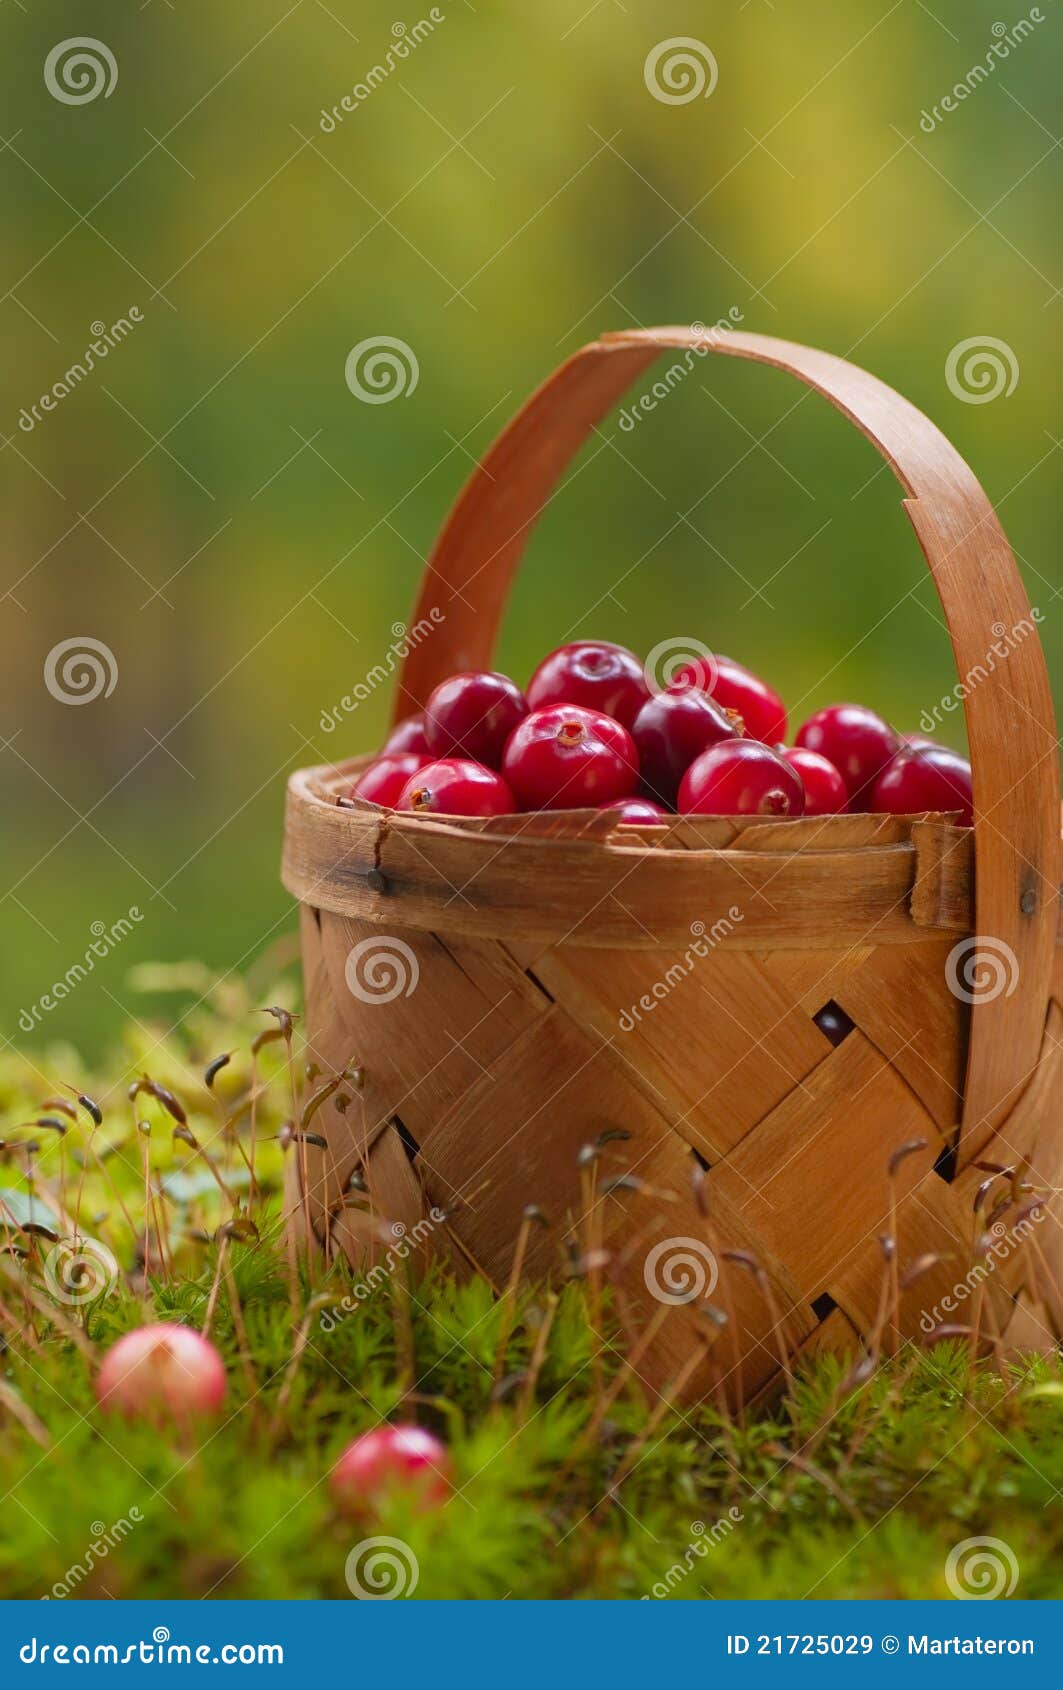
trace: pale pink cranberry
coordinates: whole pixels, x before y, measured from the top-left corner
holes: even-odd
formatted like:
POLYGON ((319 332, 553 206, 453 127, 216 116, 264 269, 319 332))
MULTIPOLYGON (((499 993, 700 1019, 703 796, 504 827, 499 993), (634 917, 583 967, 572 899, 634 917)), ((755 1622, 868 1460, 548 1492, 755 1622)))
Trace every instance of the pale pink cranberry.
POLYGON ((330 1489, 341 1510, 358 1516, 371 1513, 390 1496, 408 1496, 421 1511, 441 1505, 450 1494, 452 1465, 449 1453, 440 1440, 431 1433, 415 1425, 383 1425, 360 1436, 344 1449, 330 1475, 330 1489))
POLYGON ((115 1342, 105 1355, 96 1379, 96 1395, 102 1409, 130 1418, 143 1417, 179 1421, 214 1414, 221 1408, 226 1388, 226 1372, 221 1356, 213 1344, 196 1330, 179 1324, 155 1323, 131 1331, 115 1342))

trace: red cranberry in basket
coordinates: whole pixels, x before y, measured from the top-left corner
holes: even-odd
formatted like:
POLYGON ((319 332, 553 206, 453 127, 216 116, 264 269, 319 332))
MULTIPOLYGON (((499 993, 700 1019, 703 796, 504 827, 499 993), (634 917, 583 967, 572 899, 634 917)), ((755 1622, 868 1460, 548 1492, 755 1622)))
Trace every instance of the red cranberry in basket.
POLYGON ((678 809, 681 814, 801 816, 805 807, 805 794, 800 776, 783 757, 759 741, 748 739, 731 739, 709 747, 689 768, 680 787, 678 809))
POLYGON ((681 779, 694 760, 711 745, 741 733, 741 727, 703 690, 687 686, 662 692, 648 701, 636 717, 632 732, 640 759, 643 786, 656 800, 664 804, 674 803, 681 779))
POLYGON ((899 735, 902 749, 924 748, 937 749, 941 743, 922 733, 905 733, 899 735))
POLYGON ((677 671, 673 686, 695 686, 709 693, 718 705, 741 714, 747 735, 772 745, 786 740, 787 718, 785 706, 779 694, 765 682, 742 665, 724 656, 704 659, 694 659, 677 671))
POLYGON ((959 811, 959 825, 972 826, 972 785, 970 764, 957 753, 943 746, 921 746, 904 748, 897 753, 878 778, 872 790, 870 804, 871 811, 895 814, 911 814, 926 811, 959 811))
POLYGON ((803 724, 796 736, 797 747, 822 754, 839 771, 846 785, 852 810, 860 811, 869 808, 870 788, 899 746, 899 736, 880 716, 862 706, 853 704, 837 704, 818 711, 803 724))
POLYGON ((783 749, 780 754, 800 774, 805 792, 805 815, 836 814, 848 809, 848 792, 844 781, 835 766, 818 753, 801 748, 783 749))
POLYGON ((469 672, 457 674, 440 683, 430 695, 425 708, 425 734, 431 753, 438 758, 461 757, 471 759, 493 768, 499 768, 505 745, 512 731, 527 714, 528 706, 519 688, 506 675, 490 672, 469 672))
POLYGON ((395 727, 382 748, 381 757, 404 753, 414 753, 426 756, 432 756, 425 734, 424 712, 418 712, 404 720, 395 727))
POLYGON ((360 777, 351 790, 351 796, 386 807, 394 807, 410 778, 431 759, 423 755, 406 753, 380 756, 360 777))
POLYGON ((606 642, 578 642, 558 648, 541 662, 529 682, 526 694, 529 707, 534 710, 557 704, 573 704, 598 711, 630 728, 635 716, 651 694, 642 665, 634 654, 624 647, 606 642))
POLYGON ((363 1434, 344 1449, 330 1475, 330 1488, 341 1511, 358 1515, 370 1514, 390 1493, 413 1497, 420 1511, 444 1503, 450 1491, 451 1459, 444 1445, 434 1435, 415 1425, 385 1425, 363 1434))
POLYGON ((425 763, 406 783, 397 801, 397 809, 430 814, 474 816, 495 816, 515 813, 517 806, 507 783, 498 773, 468 759, 443 759, 425 763))
POLYGON ((506 747, 501 768, 523 810, 580 808, 625 798, 633 792, 638 779, 638 757, 631 737, 623 726, 604 714, 577 706, 562 705, 533 711, 515 730, 506 747))
POLYGON ((667 813, 662 806, 650 799, 637 796, 618 801, 607 801, 599 805, 599 809, 606 810, 615 809, 618 813, 620 823, 635 825, 653 825, 667 819, 667 813))

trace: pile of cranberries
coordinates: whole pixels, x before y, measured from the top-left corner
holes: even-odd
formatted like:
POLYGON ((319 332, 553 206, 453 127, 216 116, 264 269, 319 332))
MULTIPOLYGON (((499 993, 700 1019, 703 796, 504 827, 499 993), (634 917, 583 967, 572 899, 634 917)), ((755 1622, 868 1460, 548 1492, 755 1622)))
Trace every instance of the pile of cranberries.
POLYGON ((482 672, 457 673, 436 687, 422 712, 401 723, 353 788, 350 796, 388 808, 429 814, 486 817, 533 811, 595 807, 618 811, 621 822, 651 825, 667 814, 800 816, 856 811, 901 814, 935 811, 958 812, 962 825, 971 825, 971 771, 962 756, 924 736, 898 734, 884 719, 858 704, 838 704, 819 710, 802 725, 788 746, 786 709, 779 695, 754 673, 727 657, 699 658, 681 666, 664 689, 653 687, 635 654, 608 642, 581 642, 560 647, 541 662, 523 693, 505 674, 482 672))

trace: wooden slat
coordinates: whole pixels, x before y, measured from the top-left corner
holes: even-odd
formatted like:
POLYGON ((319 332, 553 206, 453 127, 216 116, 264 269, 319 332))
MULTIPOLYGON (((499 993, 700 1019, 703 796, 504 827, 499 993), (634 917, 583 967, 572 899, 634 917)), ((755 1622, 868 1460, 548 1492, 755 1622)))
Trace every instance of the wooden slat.
POLYGON ((781 949, 756 953, 759 964, 786 995, 811 1017, 835 997, 840 983, 877 953, 873 946, 849 946, 844 949, 781 949))
POLYGON ((366 1082, 357 1111, 348 1111, 349 1131, 367 1143, 381 1124, 398 1114, 418 1142, 458 1097, 480 1078, 487 1064, 548 1009, 549 1003, 499 946, 484 945, 474 968, 459 941, 453 950, 434 936, 413 931, 388 934, 376 927, 324 912, 321 919, 322 950, 333 999, 343 1016, 349 1050, 365 1072, 366 1082), (368 945, 367 959, 393 950, 398 939, 409 954, 395 952, 407 982, 417 984, 386 1002, 365 1001, 352 993, 347 984, 348 959, 355 945, 368 945))
POLYGON ((629 1065, 632 1085, 641 1085, 669 1114, 675 1130, 711 1162, 725 1156, 753 1125, 785 1098, 832 1048, 808 1015, 791 1001, 750 953, 714 951, 702 956, 688 945, 686 952, 632 952, 562 947, 543 952, 535 961, 535 973, 554 999, 605 1039, 612 1039, 619 1056, 629 1065))
POLYGON ((773 1254, 794 1274, 800 1294, 811 1300, 830 1289, 840 1265, 855 1245, 885 1229, 891 1204, 887 1167, 892 1152, 902 1143, 924 1137, 928 1148, 905 1159, 897 1175, 898 1202, 930 1168, 945 1142, 932 1119, 882 1055, 856 1030, 778 1108, 749 1134, 714 1175, 714 1185, 731 1208, 741 1209, 773 1254))
MULTIPOLYGON (((565 1238, 574 1234, 581 1249, 588 1240, 585 1202, 577 1161, 579 1150, 606 1128, 623 1128, 631 1137, 605 1147, 598 1165, 600 1179, 634 1170, 646 1188, 639 1192, 620 1191, 600 1198, 603 1242, 611 1257, 609 1272, 646 1325, 660 1306, 647 1282, 651 1253, 658 1245, 669 1259, 668 1240, 696 1239, 703 1252, 714 1251, 721 1269, 724 1248, 756 1248, 759 1241, 741 1217, 718 1205, 711 1234, 692 1202, 691 1157, 664 1117, 631 1088, 607 1047, 583 1033, 559 1007, 510 1048, 428 1137, 420 1158, 428 1199, 443 1206, 462 1199, 454 1225, 479 1262, 500 1282, 507 1278, 524 1207, 534 1202, 547 1214, 549 1226, 531 1231, 527 1262, 534 1277, 557 1271, 565 1238)), ((733 1310, 743 1390, 757 1387, 779 1363, 766 1301, 748 1274, 732 1267, 717 1302, 733 1310)), ((644 1363, 641 1377, 659 1387, 684 1365, 705 1326, 697 1305, 673 1308, 644 1363)), ((787 1345, 798 1343, 816 1323, 783 1271, 776 1281, 776 1299, 787 1345)), ((713 1363, 690 1379, 685 1396, 698 1396, 716 1370, 736 1392, 730 1336, 713 1363)))
POLYGON ((945 1135, 951 1135, 960 1122, 970 1009, 947 987, 946 966, 954 942, 948 939, 900 951, 887 947, 877 948, 862 966, 847 973, 833 994, 840 1006, 908 1082, 945 1135))

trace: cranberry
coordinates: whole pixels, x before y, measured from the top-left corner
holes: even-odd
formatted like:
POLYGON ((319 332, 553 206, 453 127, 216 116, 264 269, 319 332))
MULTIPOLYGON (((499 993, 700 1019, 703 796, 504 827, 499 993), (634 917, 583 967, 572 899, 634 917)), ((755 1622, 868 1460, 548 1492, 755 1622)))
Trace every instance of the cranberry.
POLYGON ((634 654, 624 647, 606 642, 578 642, 561 647, 548 655, 538 666, 527 687, 527 704, 534 710, 557 704, 573 704, 600 712, 630 728, 635 716, 651 694, 642 665, 634 654))
POLYGON ((382 756, 363 772, 351 790, 350 796, 385 807, 395 807, 403 790, 411 776, 433 759, 414 753, 382 756))
POLYGON ((402 721, 392 731, 381 750, 381 756, 403 753, 414 753, 426 756, 432 755, 425 733, 425 721, 423 712, 418 712, 402 721))
POLYGON ((681 814, 736 815, 802 815, 805 807, 805 794, 800 776, 783 757, 759 741, 743 738, 726 740, 710 747, 688 768, 680 787, 678 809, 681 814))
POLYGON ((505 749, 502 769, 523 810, 567 809, 598 805, 630 796, 638 781, 638 757, 632 738, 622 725, 604 714, 577 706, 555 706, 534 711, 516 728, 505 749))
POLYGON ((422 813, 474 816, 494 816, 514 813, 517 808, 509 784, 497 773, 469 759, 442 759, 425 763, 406 783, 397 800, 395 808, 422 813))
POLYGON ((879 776, 871 793, 871 811, 906 815, 929 811, 959 811, 959 826, 972 826, 972 784, 970 764, 956 752, 942 746, 916 746, 899 751, 879 776))
POLYGON ((632 729, 641 764, 643 785, 658 801, 670 804, 674 802, 683 775, 696 758, 712 744, 735 737, 742 730, 708 693, 688 685, 664 691, 649 700, 638 714, 632 729))
POLYGON ((599 805, 600 810, 617 810, 620 823, 635 825, 653 825, 667 818, 667 811, 652 799, 636 796, 618 801, 609 800, 599 805))
POLYGON ((803 724, 795 737, 798 748, 818 752, 834 765, 844 780, 850 799, 850 810, 867 810, 871 786, 899 747, 899 736, 881 717, 863 706, 852 704, 837 704, 818 711, 803 724))
POLYGON ((370 1514, 389 1494, 412 1494, 421 1510, 444 1503, 450 1492, 451 1460, 445 1446, 432 1434, 416 1425, 384 1425, 360 1436, 344 1449, 330 1475, 330 1485, 335 1501, 345 1513, 370 1514))
POLYGON ((707 659, 693 659, 678 671, 673 684, 698 687, 710 694, 721 707, 735 711, 742 717, 746 732, 752 737, 771 745, 786 740, 787 716, 784 703, 777 692, 751 671, 730 658, 717 656, 707 659))
POLYGON ((113 1344, 104 1357, 96 1382, 96 1393, 102 1409, 132 1418, 180 1421, 217 1412, 222 1406, 227 1379, 221 1356, 213 1344, 196 1330, 179 1324, 155 1323, 130 1331, 113 1344))
POLYGON ((800 748, 784 749, 779 752, 801 777, 805 792, 805 815, 835 814, 846 811, 848 806, 848 792, 844 781, 835 766, 819 753, 800 748))
POLYGON ((494 768, 499 768, 505 743, 514 729, 527 713, 528 707, 524 696, 514 682, 502 674, 487 672, 458 673, 444 681, 431 693, 425 708, 425 734, 431 754, 436 757, 464 757, 494 768))

